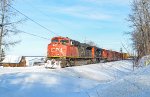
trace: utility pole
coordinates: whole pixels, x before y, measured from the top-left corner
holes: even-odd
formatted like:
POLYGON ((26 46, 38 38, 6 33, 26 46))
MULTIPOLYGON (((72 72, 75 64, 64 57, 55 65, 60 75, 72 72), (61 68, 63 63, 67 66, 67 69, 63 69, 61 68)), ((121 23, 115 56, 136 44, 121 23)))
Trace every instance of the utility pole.
POLYGON ((121 47, 120 50, 121 55, 119 56, 121 56, 121 60, 123 60, 123 52, 121 47))

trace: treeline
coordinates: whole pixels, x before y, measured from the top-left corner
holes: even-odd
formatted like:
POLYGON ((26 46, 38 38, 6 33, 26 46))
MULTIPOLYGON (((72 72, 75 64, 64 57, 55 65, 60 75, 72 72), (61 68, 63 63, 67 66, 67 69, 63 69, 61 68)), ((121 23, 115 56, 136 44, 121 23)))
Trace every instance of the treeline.
POLYGON ((132 12, 129 16, 129 20, 131 23, 132 32, 130 33, 132 37, 133 45, 132 43, 133 48, 137 51, 138 58, 142 58, 140 57, 150 54, 150 0, 133 0, 132 5, 132 12))

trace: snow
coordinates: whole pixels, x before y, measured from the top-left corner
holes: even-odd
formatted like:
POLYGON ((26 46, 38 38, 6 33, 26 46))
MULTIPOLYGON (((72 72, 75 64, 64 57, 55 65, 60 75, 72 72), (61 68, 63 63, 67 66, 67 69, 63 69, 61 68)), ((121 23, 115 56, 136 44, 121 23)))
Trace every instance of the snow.
POLYGON ((6 58, 1 62, 4 63, 19 63, 20 62, 22 57, 21 56, 11 55, 8 55, 4 57, 6 58))
POLYGON ((143 66, 148 65, 150 64, 150 55, 149 55, 142 57, 139 61, 139 66, 143 66))
POLYGON ((103 88, 96 89, 100 92, 98 93, 101 94, 101 97, 107 97, 111 95, 113 95, 113 97, 121 97, 119 96, 128 97, 149 97, 150 93, 150 66, 144 68, 142 68, 138 70, 137 70, 133 73, 128 76, 125 77, 113 83, 111 83, 106 86, 109 86, 102 89, 103 88))
POLYGON ((125 61, 119 61, 104 63, 93 64, 80 66, 71 67, 58 69, 47 69, 43 66, 21 67, 0 67, 0 97, 121 97, 119 96, 128 97, 149 97, 150 93, 150 66, 149 66, 142 68, 138 68, 137 70, 133 71, 132 61, 127 60, 125 61))
POLYGON ((25 57, 26 59, 26 65, 29 66, 36 66, 37 65, 38 66, 45 65, 45 59, 47 58, 43 57, 25 57))

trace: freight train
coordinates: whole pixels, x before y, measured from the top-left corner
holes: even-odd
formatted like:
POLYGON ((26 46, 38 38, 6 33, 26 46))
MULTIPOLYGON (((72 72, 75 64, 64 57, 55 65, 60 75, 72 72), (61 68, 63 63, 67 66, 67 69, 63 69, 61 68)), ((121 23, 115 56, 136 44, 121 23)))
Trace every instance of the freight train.
POLYGON ((122 53, 114 51, 104 49, 84 43, 80 43, 79 41, 73 40, 67 37, 55 37, 51 39, 51 43, 49 45, 48 43, 47 54, 47 60, 46 67, 51 68, 63 68, 73 66, 89 64, 99 63, 101 61, 113 61, 117 60, 126 59, 128 58, 128 54, 126 53, 122 53))

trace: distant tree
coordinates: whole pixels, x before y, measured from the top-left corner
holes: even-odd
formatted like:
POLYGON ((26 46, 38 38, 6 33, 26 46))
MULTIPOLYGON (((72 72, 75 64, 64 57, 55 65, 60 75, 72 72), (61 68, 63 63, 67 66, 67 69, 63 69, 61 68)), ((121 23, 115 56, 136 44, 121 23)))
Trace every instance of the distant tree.
POLYGON ((20 40, 14 40, 14 37, 12 37, 20 32, 17 28, 16 29, 17 24, 21 23, 23 20, 18 20, 14 17, 16 17, 16 13, 12 10, 10 6, 12 5, 13 0, 0 0, 0 58, 1 60, 2 52, 2 48, 9 48, 10 46, 14 46, 16 44, 20 42, 20 40))
POLYGON ((90 41, 86 43, 89 44, 91 46, 97 46, 96 43, 92 42, 94 41, 90 41))
POLYGON ((131 8, 132 6, 132 12, 129 16, 129 20, 131 23, 132 24, 131 27, 133 30, 130 34, 131 34, 132 38, 131 37, 133 44, 133 48, 137 51, 138 57, 139 58, 140 58, 145 55, 150 54, 150 0, 133 0, 132 4, 131 8))

